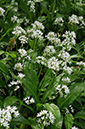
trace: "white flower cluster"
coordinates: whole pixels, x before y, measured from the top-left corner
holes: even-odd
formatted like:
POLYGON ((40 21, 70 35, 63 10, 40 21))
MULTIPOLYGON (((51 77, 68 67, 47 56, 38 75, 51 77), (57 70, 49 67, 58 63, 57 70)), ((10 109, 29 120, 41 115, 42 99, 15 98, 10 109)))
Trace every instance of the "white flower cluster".
POLYGON ((62 58, 65 62, 69 62, 71 58, 70 59, 70 54, 63 49, 59 52, 59 53, 58 57, 62 58))
POLYGON ((25 16, 24 19, 24 25, 28 26, 27 25, 29 22, 29 18, 28 20, 25 16))
POLYGON ((58 94, 59 92, 60 96, 61 97, 65 97, 70 93, 69 88, 65 85, 58 85, 56 88, 56 94, 58 94))
POLYGON ((14 24, 15 22, 19 23, 19 21, 18 17, 14 15, 15 16, 11 17, 11 20, 14 24))
POLYGON ((85 67, 85 62, 81 61, 76 63, 77 65, 85 67))
POLYGON ((74 113, 74 109, 72 105, 69 105, 71 112, 74 113))
POLYGON ((78 16, 80 17, 76 16, 78 15, 72 14, 73 15, 69 17, 69 23, 74 24, 72 23, 76 24, 80 24, 80 26, 84 26, 83 25, 85 26, 85 23, 83 19, 83 16, 78 16))
POLYGON ((60 40, 57 36, 58 35, 53 32, 49 32, 45 37, 52 43, 54 43, 56 46, 56 44, 60 44, 61 41, 60 40))
POLYGON ((19 89, 20 87, 21 81, 17 80, 18 81, 11 81, 9 85, 8 83, 8 87, 16 86, 14 90, 15 91, 19 89))
POLYGON ((0 16, 4 16, 4 14, 5 10, 1 7, 0 8, 0 16))
POLYGON ((36 30, 44 30, 44 26, 41 22, 37 21, 36 20, 33 24, 32 22, 33 29, 36 30))
POLYGON ((9 129, 9 123, 11 122, 12 118, 12 116, 16 118, 17 117, 20 115, 18 111, 17 112, 17 107, 16 106, 10 107, 12 106, 7 106, 6 109, 1 109, 0 107, 0 125, 4 127, 6 127, 6 129, 9 129))
POLYGON ((26 34, 26 32, 22 27, 18 26, 17 26, 13 29, 12 34, 13 34, 17 36, 21 35, 22 34, 26 34))
POLYGON ((54 116, 52 113, 53 112, 49 112, 46 110, 42 110, 41 112, 37 113, 37 122, 40 124, 44 124, 42 125, 46 126, 50 125, 51 122, 53 125, 55 117, 54 116))
POLYGON ((29 96, 27 97, 26 97, 23 99, 27 105, 34 103, 35 103, 35 100, 29 96))
POLYGON ((18 76, 20 80, 25 77, 25 75, 21 73, 18 73, 18 74, 17 78, 18 76))
POLYGON ((74 126, 70 129, 78 129, 78 128, 74 126))
POLYGON ((14 70, 21 71, 22 71, 23 67, 24 66, 20 63, 16 63, 14 66, 14 70))
POLYGON ((46 61, 47 62, 45 58, 46 57, 41 56, 37 56, 39 57, 36 57, 36 62, 43 65, 46 65, 46 61))
POLYGON ((42 0, 29 0, 27 3, 28 6, 30 6, 30 12, 36 13, 35 12, 35 3, 44 1, 42 0))
POLYGON ((42 55, 47 56, 45 55, 49 56, 53 55, 56 51, 54 48, 54 46, 50 45, 48 47, 47 45, 45 49, 44 50, 44 54, 42 55))
POLYGON ((20 53, 20 57, 24 57, 27 56, 27 53, 25 49, 18 49, 19 53, 20 53))
POLYGON ((28 7, 30 4, 30 12, 36 13, 35 12, 35 2, 30 0, 27 2, 28 7))
POLYGON ((43 35, 42 37, 43 33, 41 30, 44 30, 44 28, 43 24, 37 21, 36 21, 32 24, 31 25, 33 26, 32 29, 28 29, 27 31, 29 35, 29 37, 36 38, 40 40, 43 40, 43 35))
POLYGON ((69 78, 67 76, 66 78, 64 77, 63 76, 62 81, 66 83, 70 83, 71 82, 69 78))
POLYGON ((20 40, 22 45, 27 43, 28 38, 24 35, 22 35, 19 37, 19 41, 20 40))
POLYGON ((59 60, 55 57, 51 57, 50 59, 49 57, 47 64, 49 68, 55 70, 59 71, 60 70, 60 66, 59 66, 62 62, 63 61, 59 60))
POLYGON ((63 68, 63 70, 65 70, 70 76, 72 72, 72 70, 73 72, 72 67, 68 67, 66 64, 63 68))
POLYGON ((58 17, 60 18, 56 18, 54 22, 55 22, 56 25, 63 26, 64 21, 62 17, 58 17))
POLYGON ((75 37, 76 39, 76 35, 75 32, 71 31, 73 32, 67 31, 66 30, 65 34, 64 34, 61 36, 65 38, 62 42, 60 46, 65 47, 69 52, 71 50, 71 46, 76 44, 75 37))

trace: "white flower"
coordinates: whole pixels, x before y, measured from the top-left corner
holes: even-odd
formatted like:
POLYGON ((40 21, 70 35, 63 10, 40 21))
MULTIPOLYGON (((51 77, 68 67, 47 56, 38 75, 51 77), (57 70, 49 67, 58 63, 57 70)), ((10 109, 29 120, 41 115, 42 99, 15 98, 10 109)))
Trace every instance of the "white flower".
POLYGON ((44 30, 44 27, 42 23, 38 21, 36 21, 32 24, 31 24, 33 27, 33 29, 38 30, 44 30))
POLYGON ((4 14, 5 10, 1 7, 0 8, 0 16, 4 16, 4 14))
POLYGON ((11 122, 12 118, 12 116, 17 117, 19 116, 19 112, 17 111, 17 107, 16 106, 10 107, 12 106, 8 106, 4 109, 1 109, 0 107, 0 125, 4 127, 6 127, 6 129, 9 129, 9 123, 11 122))
POLYGON ((54 48, 54 46, 50 45, 48 46, 44 49, 44 54, 42 55, 47 56, 45 55, 50 56, 56 52, 54 48))
POLYGON ((15 22, 19 23, 19 21, 18 17, 14 15, 15 16, 11 17, 11 20, 14 24, 15 22))
POLYGON ((29 96, 27 97, 26 97, 23 99, 27 105, 34 103, 35 103, 35 100, 29 96))
POLYGON ((53 112, 49 112, 46 110, 42 110, 41 112, 37 113, 37 122, 41 124, 41 123, 45 126, 51 125, 49 124, 52 123, 53 125, 55 117, 54 116, 52 113, 53 112))
POLYGON ((19 37, 19 39, 21 42, 21 44, 26 44, 28 39, 25 35, 23 35, 19 37))
POLYGON ((14 35, 18 36, 22 34, 26 34, 26 32, 22 27, 18 26, 17 26, 13 29, 12 34, 16 34, 14 35))
POLYGON ((70 129, 78 129, 78 128, 74 126, 70 129))
POLYGON ((67 83, 70 83, 71 82, 69 78, 68 77, 66 78, 62 78, 62 82, 63 81, 67 83))
POLYGON ((47 63, 49 68, 52 69, 59 71, 60 69, 60 65, 62 61, 60 59, 60 62, 57 58, 56 60, 56 57, 51 57, 50 60, 49 58, 47 63))
POLYGON ((69 17, 69 22, 72 23, 79 24, 78 18, 77 15, 73 14, 71 14, 73 15, 69 17))
POLYGON ((25 49, 20 49, 18 50, 19 52, 21 57, 23 57, 27 55, 27 53, 25 49))
POLYGON ((60 44, 61 41, 60 40, 57 36, 58 35, 53 32, 49 32, 45 37, 52 43, 54 43, 56 46, 56 44, 60 44))
POLYGON ((17 77, 21 78, 20 79, 20 80, 25 77, 25 75, 21 73, 20 74, 19 72, 17 77))
POLYGON ((29 0, 27 3, 27 5, 30 5, 30 12, 33 12, 34 14, 35 10, 35 5, 34 1, 29 0))
POLYGON ((20 63, 18 63, 14 65, 14 70, 22 71, 23 67, 24 66, 20 63))
POLYGON ((62 17, 57 18, 55 20, 55 24, 57 24, 61 26, 63 26, 63 23, 64 21, 62 17))

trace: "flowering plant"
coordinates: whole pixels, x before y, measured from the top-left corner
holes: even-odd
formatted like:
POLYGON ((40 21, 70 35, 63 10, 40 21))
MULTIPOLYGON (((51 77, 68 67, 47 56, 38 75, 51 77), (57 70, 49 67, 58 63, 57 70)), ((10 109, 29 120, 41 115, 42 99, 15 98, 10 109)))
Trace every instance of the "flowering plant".
POLYGON ((51 0, 48 1, 44 0, 13 0, 5 1, 7 0, 2 0, 0 4, 0 52, 0 129, 62 129, 85 129, 85 103, 84 105, 85 99, 85 51, 85 6, 84 1, 76 0, 51 0))

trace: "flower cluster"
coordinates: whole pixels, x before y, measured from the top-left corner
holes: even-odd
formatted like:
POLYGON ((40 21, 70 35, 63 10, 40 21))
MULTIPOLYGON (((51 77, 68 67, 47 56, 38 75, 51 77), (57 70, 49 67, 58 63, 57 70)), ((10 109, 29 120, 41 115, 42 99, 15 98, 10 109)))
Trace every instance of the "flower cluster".
POLYGON ((44 28, 43 24, 37 21, 36 21, 32 24, 30 25, 32 25, 32 29, 28 29, 27 31, 29 35, 29 37, 33 38, 31 39, 37 38, 35 39, 43 40, 43 32, 40 30, 44 30, 44 28))
POLYGON ((62 81, 66 83, 70 83, 71 82, 69 78, 68 77, 64 77, 63 76, 62 81))
POLYGON ((50 45, 48 46, 44 49, 44 54, 42 55, 47 56, 45 55, 49 56, 52 56, 56 51, 54 48, 54 46, 50 45))
POLYGON ((62 35, 63 38, 65 38, 60 45, 61 46, 63 47, 69 51, 71 50, 71 46, 76 44, 75 37, 76 39, 76 35, 75 32, 71 31, 73 32, 67 31, 66 30, 65 34, 62 35))
POLYGON ((27 2, 28 7, 29 5, 30 7, 30 12, 36 13, 35 12, 35 2, 30 0, 27 2))
POLYGON ((74 126, 70 129, 80 129, 74 126))
POLYGON ((4 109, 1 109, 0 107, 0 125, 4 127, 6 127, 6 129, 9 129, 9 123, 11 122, 12 118, 12 117, 16 117, 15 118, 19 116, 19 112, 17 111, 17 107, 16 106, 10 107, 12 106, 8 106, 4 109))
POLYGON ((59 60, 55 57, 51 57, 50 59, 49 57, 47 64, 48 62, 47 66, 51 69, 59 71, 60 69, 60 65, 62 62, 63 61, 59 60))
POLYGON ((37 122, 40 124, 44 124, 42 125, 46 126, 50 125, 52 123, 53 125, 55 117, 54 116, 52 113, 53 112, 49 112, 46 110, 42 110, 41 112, 37 113, 37 122))
POLYGON ((55 22, 56 25, 63 26, 64 21, 62 17, 58 17, 60 18, 56 18, 54 22, 55 22))
POLYGON ((19 53, 20 53, 20 57, 24 57, 27 56, 27 53, 25 49, 18 49, 19 53))
POLYGON ((58 85, 56 88, 56 94, 58 94, 59 92, 60 96, 61 97, 65 97, 70 93, 69 88, 65 85, 58 85))
POLYGON ((69 105, 71 112, 74 113, 74 109, 72 105, 69 105))
POLYGON ((14 15, 15 16, 11 17, 11 20, 14 24, 15 22, 19 23, 19 21, 18 17, 14 15))
POLYGON ((22 27, 18 26, 17 26, 13 29, 12 34, 13 34, 17 36, 20 36, 22 34, 26 34, 26 32, 22 27))
POLYGON ((0 8, 0 16, 4 16, 4 14, 5 10, 1 7, 0 8))
POLYGON ((34 103, 35 103, 35 101, 32 97, 28 96, 29 97, 26 97, 23 99, 26 104, 28 105, 34 103))
POLYGON ((36 62, 40 64, 45 65, 47 64, 47 59, 46 61, 45 57, 41 56, 37 56, 39 57, 36 57, 36 62))
POLYGON ((52 43, 54 43, 56 46, 56 44, 60 44, 61 41, 60 40, 57 36, 58 35, 53 32, 49 32, 45 37, 52 43))
POLYGON ((78 16, 80 17, 76 16, 78 15, 72 14, 73 15, 69 17, 69 23, 74 24, 80 24, 80 26, 85 26, 85 23, 83 19, 83 16, 78 16))
POLYGON ((22 71, 23 67, 24 66, 20 63, 16 63, 14 66, 14 70, 21 71, 22 71))
POLYGON ((42 0, 29 0, 27 3, 28 6, 30 6, 30 12, 36 13, 35 12, 36 9, 35 8, 35 3, 44 1, 42 0))

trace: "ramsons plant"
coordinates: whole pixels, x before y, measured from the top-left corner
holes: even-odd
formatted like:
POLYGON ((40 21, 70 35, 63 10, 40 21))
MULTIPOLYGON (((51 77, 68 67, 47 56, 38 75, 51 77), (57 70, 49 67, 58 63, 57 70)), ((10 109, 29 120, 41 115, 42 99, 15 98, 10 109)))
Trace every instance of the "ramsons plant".
POLYGON ((50 1, 42 0, 1 0, 0 5, 0 67, 0 129, 85 129, 85 68, 85 5, 84 0, 48 0, 50 1))

